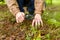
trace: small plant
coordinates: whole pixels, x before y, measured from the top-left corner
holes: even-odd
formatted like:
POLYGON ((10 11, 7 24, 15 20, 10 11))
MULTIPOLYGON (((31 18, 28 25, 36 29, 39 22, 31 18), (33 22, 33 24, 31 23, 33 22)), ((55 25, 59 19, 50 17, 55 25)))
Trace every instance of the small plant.
POLYGON ((27 33, 26 36, 26 40, 41 40, 41 34, 40 29, 39 31, 37 27, 34 27, 30 26, 31 30, 30 28, 30 33, 27 33), (29 34, 30 34, 30 35, 29 36, 29 34))

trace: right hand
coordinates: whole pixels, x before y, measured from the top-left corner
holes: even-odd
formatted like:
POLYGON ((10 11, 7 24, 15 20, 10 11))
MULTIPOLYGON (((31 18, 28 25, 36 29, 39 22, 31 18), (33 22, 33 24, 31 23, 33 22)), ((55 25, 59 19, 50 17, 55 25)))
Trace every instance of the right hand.
POLYGON ((16 22, 19 23, 23 22, 25 18, 25 14, 22 12, 18 12, 16 15, 16 22))
POLYGON ((40 26, 40 23, 43 28, 43 22, 40 14, 36 14, 33 20, 32 25, 33 26, 40 26))

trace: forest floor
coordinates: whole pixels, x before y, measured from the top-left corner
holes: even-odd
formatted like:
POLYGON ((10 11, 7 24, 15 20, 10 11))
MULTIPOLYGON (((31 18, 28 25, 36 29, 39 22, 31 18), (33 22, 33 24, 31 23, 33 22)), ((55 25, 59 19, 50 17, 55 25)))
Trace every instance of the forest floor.
MULTIPOLYGON (((18 23, 16 23, 15 17, 10 12, 8 9, 6 5, 0 5, 0 40, 26 40, 26 33, 29 32, 28 30, 30 30, 30 26, 31 26, 32 20, 26 20, 23 23, 20 23, 18 24, 18 23)), ((51 23, 47 22, 47 20, 49 20, 50 18, 55 18, 56 20, 58 19, 59 22, 60 22, 60 19, 59 18, 60 18, 60 15, 58 15, 60 13, 60 6, 59 5, 56 6, 57 5, 47 6, 47 8, 46 8, 46 14, 43 13, 42 17, 44 22, 44 26, 43 27, 40 27, 40 30, 41 30, 41 40, 60 40, 60 25, 57 24, 57 26, 56 25, 51 25, 51 23), (58 15, 57 17, 53 15, 56 15, 57 14, 58 15), (48 18, 48 19, 45 19, 45 18, 48 18), (45 15, 43 16, 43 15, 45 15), (46 15, 48 15, 46 16, 46 15), (59 26, 57 27, 57 26, 59 26), (57 13, 58 13, 58 14, 57 13)), ((54 20, 51 20, 54 21, 54 20)), ((27 35, 28 35, 28 34, 27 35)), ((31 35, 31 34, 30 35, 31 35)))

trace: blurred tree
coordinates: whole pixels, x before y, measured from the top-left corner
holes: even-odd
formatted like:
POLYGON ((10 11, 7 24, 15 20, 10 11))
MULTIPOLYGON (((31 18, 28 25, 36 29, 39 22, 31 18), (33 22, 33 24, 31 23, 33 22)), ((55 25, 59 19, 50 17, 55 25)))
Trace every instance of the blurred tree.
POLYGON ((54 0, 46 0, 47 5, 48 4, 52 4, 52 1, 54 0))
POLYGON ((0 0, 0 2, 4 2, 4 0, 0 0))

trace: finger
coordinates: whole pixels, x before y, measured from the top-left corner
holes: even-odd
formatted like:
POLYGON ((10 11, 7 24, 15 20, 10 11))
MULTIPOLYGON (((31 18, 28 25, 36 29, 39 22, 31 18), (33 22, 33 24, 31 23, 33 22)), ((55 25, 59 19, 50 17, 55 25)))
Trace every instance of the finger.
POLYGON ((34 22, 35 22, 33 19, 32 26, 34 26, 34 22))
POLYGON ((38 26, 40 26, 40 20, 38 20, 38 26))
POLYGON ((18 19, 20 23, 23 22, 23 17, 19 17, 19 19, 18 19))
POLYGON ((16 21, 18 24, 18 17, 16 17, 16 21))
POLYGON ((35 20, 35 25, 37 28, 37 24, 38 22, 39 21, 35 20))
POLYGON ((22 17, 21 20, 22 23, 24 21, 24 17, 22 17))
POLYGON ((24 20, 25 19, 23 19, 18 20, 20 21, 21 24, 24 20))
POLYGON ((40 19, 41 23, 42 28, 43 26, 43 21, 41 20, 40 19))
POLYGON ((20 22, 24 20, 24 17, 21 15, 19 18, 19 20, 20 22))

